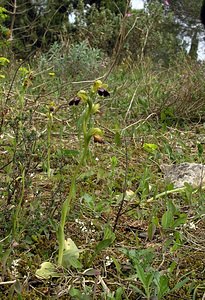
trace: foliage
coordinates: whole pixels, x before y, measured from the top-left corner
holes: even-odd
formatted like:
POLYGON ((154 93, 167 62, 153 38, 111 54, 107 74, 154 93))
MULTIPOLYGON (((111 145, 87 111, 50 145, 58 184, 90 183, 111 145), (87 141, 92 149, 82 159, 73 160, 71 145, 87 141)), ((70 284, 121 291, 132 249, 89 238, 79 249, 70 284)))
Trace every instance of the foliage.
MULTIPOLYGON (((150 2, 144 11, 130 11, 128 6, 125 14, 117 14, 111 6, 116 4, 103 3, 100 9, 94 5, 87 7, 81 0, 74 8, 65 1, 58 5, 50 1, 39 8, 38 3, 27 1, 17 6, 17 13, 13 19, 14 25, 12 47, 18 55, 23 57, 30 52, 34 52, 40 49, 44 51, 57 45, 68 53, 70 46, 74 44, 79 45, 87 44, 91 48, 100 51, 109 56, 116 55, 120 49, 121 55, 120 62, 124 59, 134 61, 145 56, 150 56, 155 61, 161 61, 168 65, 170 61, 182 47, 179 38, 179 26, 175 24, 175 20, 173 15, 164 11, 164 7, 157 2, 150 2), (71 21, 69 16, 73 16, 71 21)), ((11 13, 13 5, 8 7, 11 13)))
POLYGON ((0 6, 0 47, 2 50, 1 55, 3 55, 4 54, 3 49, 8 50, 9 46, 9 41, 8 41, 10 37, 11 32, 10 32, 9 28, 5 25, 6 21, 7 20, 9 19, 7 10, 3 7, 0 6))
POLYGON ((92 48, 84 41, 83 42, 74 44, 69 48, 64 47, 57 43, 54 43, 47 53, 43 54, 39 57, 39 71, 41 72, 44 70, 52 70, 57 76, 61 75, 61 78, 67 80, 67 78, 71 77, 75 79, 82 78, 86 75, 88 80, 91 75, 98 75, 106 65, 105 60, 103 63, 103 56, 102 52, 98 49, 92 48))

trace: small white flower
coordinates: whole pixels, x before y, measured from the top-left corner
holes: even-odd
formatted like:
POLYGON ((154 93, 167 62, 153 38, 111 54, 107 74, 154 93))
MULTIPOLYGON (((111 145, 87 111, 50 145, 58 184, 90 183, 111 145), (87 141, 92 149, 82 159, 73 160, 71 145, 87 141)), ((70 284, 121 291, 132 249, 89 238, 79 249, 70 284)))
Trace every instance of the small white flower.
POLYGON ((108 256, 106 256, 105 259, 106 260, 105 263, 106 266, 110 266, 113 262, 113 259, 108 256))
POLYGON ((189 228, 192 229, 196 230, 196 227, 194 223, 192 222, 189 223, 189 228))

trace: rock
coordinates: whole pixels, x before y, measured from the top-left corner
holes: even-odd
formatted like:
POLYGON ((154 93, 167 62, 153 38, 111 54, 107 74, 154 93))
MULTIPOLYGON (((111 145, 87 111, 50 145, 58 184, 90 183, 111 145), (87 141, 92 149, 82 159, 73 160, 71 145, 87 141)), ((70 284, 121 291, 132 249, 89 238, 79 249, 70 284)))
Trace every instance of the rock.
POLYGON ((185 182, 195 187, 197 187, 201 185, 205 184, 205 165, 196 163, 192 163, 184 162, 185 163, 170 165, 163 165, 162 164, 161 169, 164 174, 164 178, 166 182, 168 182, 173 183, 175 188, 183 187, 185 182))

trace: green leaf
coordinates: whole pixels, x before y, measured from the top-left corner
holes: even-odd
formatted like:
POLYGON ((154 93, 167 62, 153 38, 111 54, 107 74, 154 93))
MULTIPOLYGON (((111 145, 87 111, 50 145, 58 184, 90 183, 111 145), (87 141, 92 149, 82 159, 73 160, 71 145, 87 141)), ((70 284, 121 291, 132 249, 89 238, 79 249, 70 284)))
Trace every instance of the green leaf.
POLYGON ((85 294, 86 293, 83 293, 79 290, 75 288, 72 287, 69 291, 69 295, 73 298, 70 299, 83 300, 91 300, 91 297, 90 296, 85 294))
POLYGON ((147 293, 149 290, 149 288, 152 282, 153 282, 154 272, 149 272, 151 273, 146 274, 145 281, 145 286, 144 287, 147 293))
POLYGON ((201 157, 203 153, 203 145, 200 143, 197 144, 198 152, 198 156, 201 157))
POLYGON ((137 272, 137 275, 139 279, 145 288, 146 284, 146 276, 144 271, 141 265, 137 262, 135 262, 135 268, 137 272))
POLYGON ((56 268, 52 263, 48 262, 43 262, 41 265, 40 270, 39 268, 36 272, 36 277, 40 278, 41 279, 48 279, 54 277, 61 277, 61 273, 60 275, 56 270, 56 268))
POLYGON ((64 267, 74 266, 72 267, 76 268, 81 268, 82 266, 82 265, 78 260, 80 251, 75 244, 72 239, 68 238, 65 242, 64 246, 63 261, 62 263, 64 267))
POLYGON ((116 268, 118 275, 121 274, 122 274, 121 267, 121 265, 120 264, 116 258, 112 256, 113 257, 111 257, 116 268))
POLYGON ((177 265, 176 261, 173 261, 170 265, 168 269, 168 272, 171 273, 172 273, 177 266, 177 265))
POLYGON ((162 217, 161 222, 163 229, 165 229, 172 228, 172 227, 174 220, 173 214, 171 210, 169 210, 165 212, 162 217))
POLYGON ((79 152, 78 150, 66 149, 60 149, 62 150, 58 150, 56 154, 56 156, 60 158, 61 157, 71 157, 76 156, 80 153, 79 152))
POLYGON ((148 152, 151 153, 157 152, 155 151, 159 148, 158 147, 156 144, 144 143, 143 145, 143 149, 148 152))
POLYGON ((77 269, 81 269, 82 268, 82 264, 75 256, 71 256, 69 252, 65 251, 63 255, 63 259, 62 264, 64 267, 69 267, 71 266, 77 269))
POLYGON ((119 287, 116 291, 115 296, 115 300, 122 300, 122 298, 124 291, 122 287, 119 287))
POLYGON ((150 223, 148 227, 148 239, 151 240, 152 240, 156 231, 156 225, 154 223, 150 223))
POLYGON ((185 279, 179 282, 175 285, 173 289, 171 289, 171 293, 172 293, 184 286, 190 279, 187 277, 185 279))
POLYGON ((71 288, 69 291, 70 296, 73 297, 80 297, 81 296, 81 292, 77 289, 75 288, 71 288))
POLYGON ((134 289, 132 290, 134 290, 141 295, 145 297, 146 297, 146 294, 136 286, 135 286, 131 284, 130 287, 134 289))
POLYGON ((21 294, 22 292, 22 287, 19 280, 15 280, 17 281, 14 283, 14 290, 15 290, 17 294, 21 294))
POLYGON ((114 139, 115 144, 118 146, 120 146, 122 144, 121 135, 119 131, 118 130, 115 134, 114 139))
POLYGON ((82 181, 80 180, 84 181, 93 176, 96 175, 96 172, 95 172, 91 170, 87 170, 89 171, 80 174, 80 176, 78 176, 78 180, 79 180, 82 181))
POLYGON ((187 219, 187 215, 184 213, 182 214, 180 214, 179 219, 178 217, 175 221, 174 219, 173 227, 175 228, 186 223, 187 219))
POLYGON ((157 293, 158 299, 160 299, 167 294, 170 290, 168 284, 168 277, 165 275, 161 275, 158 271, 156 278, 155 277, 155 282, 157 286, 157 293))
POLYGON ((95 250, 95 255, 97 255, 103 250, 109 247, 112 243, 112 239, 105 239, 101 241, 96 245, 95 250))
POLYGON ((111 227, 108 225, 106 227, 105 225, 104 234, 104 240, 109 239, 113 240, 112 241, 112 243, 113 243, 116 237, 115 236, 114 232, 113 232, 111 227))

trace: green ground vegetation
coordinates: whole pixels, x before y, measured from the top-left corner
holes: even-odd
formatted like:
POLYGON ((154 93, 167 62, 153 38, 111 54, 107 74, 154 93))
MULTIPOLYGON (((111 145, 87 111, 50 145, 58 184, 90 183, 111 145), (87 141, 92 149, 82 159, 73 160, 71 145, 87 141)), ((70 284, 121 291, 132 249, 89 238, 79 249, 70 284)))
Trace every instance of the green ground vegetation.
MULTIPOLYGON (((55 41, 46 52, 40 50, 21 58, 14 51, 6 36, 2 43, 2 54, 0 58, 0 299, 98 299, 107 300, 166 299, 170 300, 205 299, 205 260, 204 256, 205 216, 205 201, 204 186, 194 188, 188 185, 175 191, 173 185, 164 181, 161 165, 185 162, 204 163, 205 123, 205 86, 204 81, 205 65, 186 53, 175 38, 167 36, 171 46, 157 49, 157 36, 160 42, 163 33, 155 29, 161 26, 159 21, 154 29, 155 34, 149 39, 139 39, 139 46, 131 51, 133 43, 132 34, 140 34, 139 27, 121 27, 129 35, 117 42, 111 56, 100 47, 101 36, 92 47, 87 41, 73 41, 71 46, 55 41)), ((151 12, 156 14, 156 5, 151 12)))

